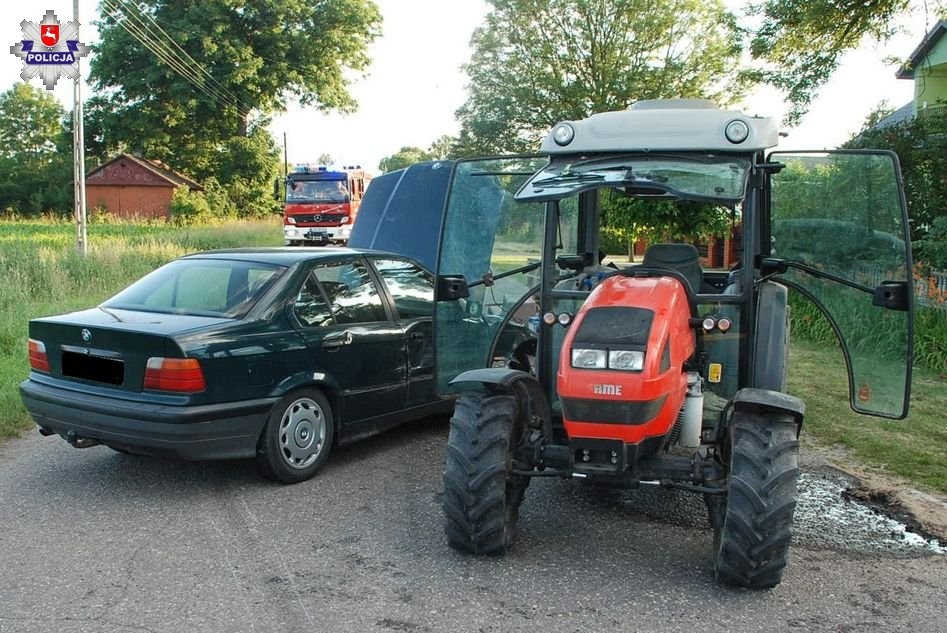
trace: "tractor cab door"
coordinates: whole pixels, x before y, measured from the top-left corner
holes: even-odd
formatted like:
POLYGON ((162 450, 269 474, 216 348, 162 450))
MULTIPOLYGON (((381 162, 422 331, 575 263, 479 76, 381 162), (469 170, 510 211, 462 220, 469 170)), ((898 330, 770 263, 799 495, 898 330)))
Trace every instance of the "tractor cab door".
POLYGON ((448 382, 464 371, 489 367, 511 353, 520 344, 532 338, 538 307, 533 297, 539 291, 545 208, 543 203, 517 203, 513 196, 526 180, 547 162, 546 157, 505 157, 459 161, 454 166, 441 230, 438 257, 435 268, 437 285, 434 323, 435 343, 435 367, 439 394, 451 393, 448 382))
POLYGON ((826 320, 795 314, 793 337, 825 344, 838 339, 848 368, 850 404, 855 412, 900 420, 907 415, 911 381, 914 292, 908 218, 899 165, 895 153, 876 151, 773 153, 769 162, 783 164, 782 169, 770 175, 768 236, 764 225, 761 272, 804 294, 826 315, 826 320))

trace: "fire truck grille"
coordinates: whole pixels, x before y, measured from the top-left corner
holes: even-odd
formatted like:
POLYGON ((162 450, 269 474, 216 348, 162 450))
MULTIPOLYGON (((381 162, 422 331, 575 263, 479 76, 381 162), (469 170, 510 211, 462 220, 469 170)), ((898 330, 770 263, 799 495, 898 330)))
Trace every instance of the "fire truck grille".
POLYGON ((292 216, 296 221, 297 224, 317 224, 325 226, 336 226, 341 225, 341 221, 344 216, 334 215, 312 214, 296 214, 292 216))

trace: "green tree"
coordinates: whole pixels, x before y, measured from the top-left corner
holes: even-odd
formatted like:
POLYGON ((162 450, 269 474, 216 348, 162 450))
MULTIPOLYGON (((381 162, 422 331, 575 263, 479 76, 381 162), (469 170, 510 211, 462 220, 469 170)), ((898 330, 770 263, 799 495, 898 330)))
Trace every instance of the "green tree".
POLYGON ((739 100, 746 85, 740 70, 741 39, 733 16, 716 0, 489 0, 493 8, 484 25, 475 31, 472 40, 474 52, 466 70, 470 79, 468 100, 456 113, 462 125, 457 151, 462 155, 534 151, 541 136, 559 120, 583 118, 595 112, 623 109, 636 100, 656 98, 709 98, 723 105, 739 100))
POLYGON ((421 148, 409 146, 403 146, 397 153, 383 158, 379 163, 378 167, 381 172, 388 172, 398 170, 418 162, 434 160, 435 156, 421 148))
POLYGON ((428 152, 433 160, 442 160, 450 158, 455 155, 455 146, 458 139, 450 135, 443 135, 430 144, 428 152))
MULTIPOLYGON (((947 217, 947 108, 929 108, 923 115, 898 124, 878 127, 874 118, 870 116, 863 129, 843 147, 850 148, 887 149, 895 152, 898 156, 903 176, 905 195, 911 223, 912 240, 927 240, 927 252, 933 253, 929 233, 939 218, 947 217)), ((941 264, 947 266, 947 259, 941 264)))
POLYGON ((70 134, 64 127, 65 111, 52 94, 45 90, 26 83, 17 83, 0 95, 0 210, 10 209, 21 212, 36 213, 51 211, 65 212, 70 208, 72 199, 70 183, 72 179, 71 144, 69 154, 57 151, 62 138, 70 134))
MULTIPOLYGON (((242 212, 263 212, 259 205, 251 209, 244 206, 250 200, 262 201, 272 185, 252 194, 244 189, 262 180, 250 165, 228 170, 221 166, 221 153, 240 152, 236 138, 249 138, 266 124, 270 115, 284 110, 292 100, 325 111, 353 112, 357 104, 349 92, 350 80, 369 66, 368 46, 380 33, 381 16, 372 0, 275 1, 269 0, 143 0, 100 0, 101 18, 97 23, 101 40, 90 63, 90 79, 102 96, 93 109, 95 151, 109 154, 119 150, 132 150, 160 160, 199 180, 212 176, 237 197, 234 201, 242 212)), ((278 155, 274 142, 259 155, 278 155)), ((260 150, 260 137, 249 143, 260 150)))
POLYGON ((819 87, 826 82, 837 68, 843 55, 858 46, 867 38, 883 42, 895 32, 895 19, 910 9, 911 0, 869 0, 858 2, 847 0, 766 0, 760 4, 751 6, 750 17, 760 25, 750 32, 751 40, 750 49, 752 56, 761 66, 752 73, 755 79, 769 83, 784 92, 791 107, 786 117, 787 123, 796 124, 806 112, 819 87))
POLYGON ((627 245, 629 261, 633 261, 633 244, 642 238, 650 242, 675 241, 685 242, 704 237, 725 235, 736 219, 735 211, 729 208, 710 204, 690 201, 651 201, 632 198, 612 189, 602 192, 600 200, 605 231, 616 231, 627 245))

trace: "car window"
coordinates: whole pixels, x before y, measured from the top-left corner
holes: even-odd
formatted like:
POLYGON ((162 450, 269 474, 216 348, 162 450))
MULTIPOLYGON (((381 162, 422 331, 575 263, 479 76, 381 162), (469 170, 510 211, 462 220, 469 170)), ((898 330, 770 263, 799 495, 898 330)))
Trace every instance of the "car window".
POLYGON ((434 303, 434 284, 433 275, 414 263, 405 260, 380 258, 373 261, 380 275, 384 280, 391 294, 400 317, 406 319, 432 316, 434 303))
POLYGON ((313 272, 323 289, 330 304, 331 313, 335 321, 340 324, 361 323, 387 320, 381 297, 366 267, 361 261, 354 260, 317 266, 313 272))
POLYGON ((302 324, 308 327, 322 327, 334 324, 331 311, 320 288, 314 273, 310 273, 307 277, 297 296, 293 309, 295 315, 302 324))
POLYGON ((282 273, 286 268, 261 263, 232 260, 186 258, 171 262, 154 271, 103 303, 103 307, 144 311, 241 318, 282 273))

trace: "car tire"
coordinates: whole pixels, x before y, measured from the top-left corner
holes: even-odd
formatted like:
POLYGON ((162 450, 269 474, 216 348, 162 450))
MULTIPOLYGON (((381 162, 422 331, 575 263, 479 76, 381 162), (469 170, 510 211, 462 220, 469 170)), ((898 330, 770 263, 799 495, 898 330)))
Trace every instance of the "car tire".
POLYGON ((313 387, 295 391, 283 397, 273 408, 259 440, 257 454, 257 465, 265 477, 287 484, 302 482, 314 476, 328 458, 334 438, 334 422, 331 407, 322 392, 313 387))

